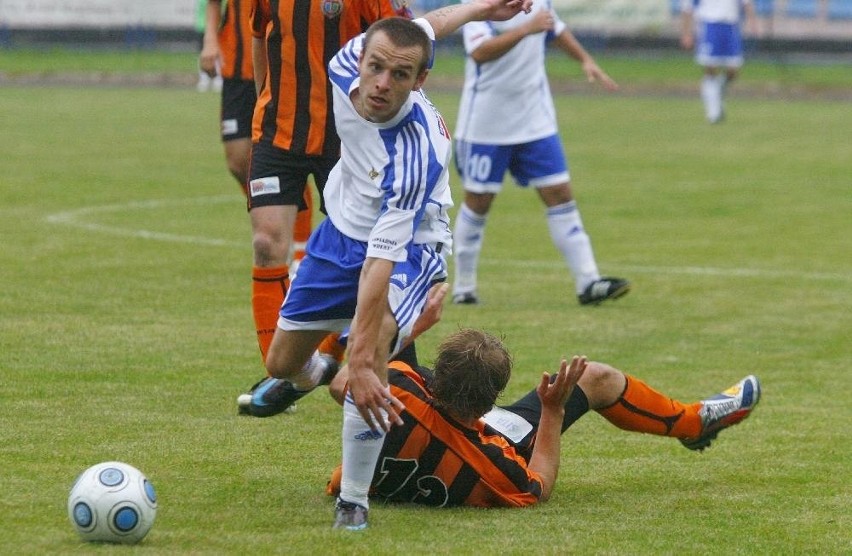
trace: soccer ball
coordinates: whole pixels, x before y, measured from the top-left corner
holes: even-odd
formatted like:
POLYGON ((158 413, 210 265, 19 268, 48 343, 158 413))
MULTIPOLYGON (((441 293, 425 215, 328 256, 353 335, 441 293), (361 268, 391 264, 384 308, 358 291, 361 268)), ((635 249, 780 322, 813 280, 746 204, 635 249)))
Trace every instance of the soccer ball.
POLYGON ((113 461, 93 465, 80 474, 70 492, 67 508, 70 520, 82 539, 86 541, 132 544, 143 539, 153 524, 157 509, 157 500, 154 488, 143 473, 134 467, 125 463, 113 461))

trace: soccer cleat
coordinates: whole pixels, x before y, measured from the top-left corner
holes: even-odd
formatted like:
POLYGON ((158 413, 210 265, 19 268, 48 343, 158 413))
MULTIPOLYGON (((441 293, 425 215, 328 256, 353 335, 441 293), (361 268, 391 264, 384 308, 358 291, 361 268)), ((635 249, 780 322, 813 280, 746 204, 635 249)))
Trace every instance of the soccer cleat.
MULTIPOLYGON (((240 395, 237 400, 239 414, 260 417, 269 417, 285 412, 294 412, 296 402, 314 389, 298 390, 288 380, 266 377, 254 385, 248 393, 240 395)), ((317 385, 324 385, 329 384, 339 370, 339 364, 333 356, 319 353, 319 358, 324 362, 325 368, 317 385)))
POLYGON ((368 509, 358 504, 344 501, 338 497, 335 509, 335 521, 333 525, 333 529, 344 529, 352 531, 364 530, 367 526, 368 509))
POLYGON ((755 376, 749 375, 736 384, 719 394, 702 401, 702 406, 699 413, 702 423, 702 432, 697 438, 689 439, 680 439, 681 443, 690 450, 702 451, 709 446, 721 430, 739 423, 749 416, 759 401, 761 393, 760 381, 755 376))
POLYGON ((311 391, 297 391, 290 382, 272 377, 266 377, 254 385, 248 393, 240 395, 237 400, 239 414, 257 417, 269 417, 285 412, 293 412, 295 408, 295 402, 311 391))
POLYGON ((598 305, 604 301, 610 299, 616 299, 621 297, 628 293, 631 287, 630 282, 622 278, 610 277, 603 277, 588 285, 582 293, 578 295, 578 300, 581 305, 598 305))
POLYGON ((464 293, 455 294, 452 299, 452 304, 475 305, 479 303, 479 299, 475 292, 468 292, 464 293))

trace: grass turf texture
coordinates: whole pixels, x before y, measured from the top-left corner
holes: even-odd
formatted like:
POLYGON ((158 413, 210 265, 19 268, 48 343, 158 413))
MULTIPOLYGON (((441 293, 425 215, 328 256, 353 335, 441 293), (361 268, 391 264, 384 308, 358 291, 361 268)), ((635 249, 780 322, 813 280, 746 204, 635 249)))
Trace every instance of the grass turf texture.
MULTIPOLYGON (((747 422, 724 433, 705 454, 690 453, 673 440, 621 432, 591 413, 563 437, 562 468, 554 496, 546 505, 523 510, 432 509, 375 504, 367 532, 350 535, 331 532, 332 500, 322 494, 327 474, 339 460, 340 411, 322 390, 301 402, 297 414, 261 420, 236 417, 234 397, 261 375, 249 308, 250 236, 241 198, 226 171, 217 134, 217 96, 182 89, 0 88, 0 176, 0 280, 5 288, 0 300, 0 466, 4 496, 0 502, 0 553, 114 553, 128 549, 82 545, 66 519, 65 501, 75 475, 98 460, 119 459, 139 467, 156 486, 160 507, 155 525, 141 546, 147 554, 302 553, 581 553, 846 553, 850 552, 849 388, 852 265, 851 112, 842 102, 782 101, 732 97, 725 125, 705 125, 697 96, 560 95, 558 108, 577 195, 602 271, 632 278, 636 290, 616 304, 579 308, 570 278, 551 245, 535 194, 509 187, 498 197, 487 233, 480 275, 482 306, 446 306, 443 321, 417 344, 427 364, 439 338, 461 326, 479 326, 504 336, 515 356, 515 372, 504 401, 524 393, 565 354, 581 353, 613 364, 686 401, 712 394, 752 371, 764 381, 764 402, 747 422)), ((442 92, 432 96, 451 124, 455 121, 456 95, 442 92)))

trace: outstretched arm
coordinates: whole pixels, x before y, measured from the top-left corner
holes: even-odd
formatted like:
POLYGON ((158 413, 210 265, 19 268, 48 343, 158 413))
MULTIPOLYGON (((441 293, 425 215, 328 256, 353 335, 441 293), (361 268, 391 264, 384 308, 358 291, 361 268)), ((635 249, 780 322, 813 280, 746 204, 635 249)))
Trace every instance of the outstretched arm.
POLYGON ((596 61, 585 49, 572 33, 566 28, 555 38, 555 42, 559 48, 581 63, 582 69, 589 83, 599 82, 607 91, 614 91, 618 89, 617 83, 597 65, 596 61))
POLYGON ((381 410, 385 411, 391 424, 402 424, 399 414, 404 407, 397 399, 390 395, 387 386, 387 360, 390 340, 396 332, 388 333, 388 326, 393 319, 388 303, 388 291, 390 278, 394 265, 393 261, 368 256, 362 268, 358 288, 356 311, 351 326, 348 367, 349 379, 349 391, 358 410, 368 425, 374 430, 389 430, 389 425, 381 415, 381 410))
POLYGON ((542 403, 541 419, 528 469, 539 474, 542 481, 542 490, 541 501, 546 501, 550 496, 558 474, 560 460, 561 426, 565 411, 564 407, 574 387, 585 371, 588 361, 585 356, 574 356, 570 365, 563 359, 555 380, 551 383, 549 374, 544 372, 537 391, 542 403))
POLYGON ((694 22, 692 9, 687 5, 682 6, 681 23, 681 30, 680 45, 685 50, 690 50, 694 48, 694 22))
POLYGON ((481 64, 498 59, 515 47, 521 40, 530 35, 553 30, 555 20, 551 11, 542 9, 538 11, 523 25, 518 26, 497 35, 482 42, 470 55, 476 63, 481 64))
MULTIPOLYGON (((440 321, 443 308, 443 302, 449 290, 449 283, 434 284, 429 290, 425 307, 413 326, 412 334, 408 339, 406 345, 414 341, 417 337, 440 321)), ((339 404, 343 405, 345 395, 349 378, 349 372, 348 365, 342 367, 330 384, 329 389, 330 396, 339 404)))
POLYGON ((436 40, 447 36, 455 31, 467 22, 488 20, 501 21, 510 19, 522 11, 529 12, 532 5, 532 0, 474 0, 468 3, 450 5, 429 12, 423 16, 429 23, 434 31, 436 40))

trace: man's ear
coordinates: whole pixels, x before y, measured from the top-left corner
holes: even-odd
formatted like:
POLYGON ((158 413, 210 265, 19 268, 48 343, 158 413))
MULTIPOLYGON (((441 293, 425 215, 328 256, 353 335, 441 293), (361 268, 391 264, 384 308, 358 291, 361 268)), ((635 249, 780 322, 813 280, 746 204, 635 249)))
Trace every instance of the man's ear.
POLYGON ((424 69, 418 76, 412 88, 412 91, 416 91, 420 90, 426 79, 429 73, 429 69, 424 69))

